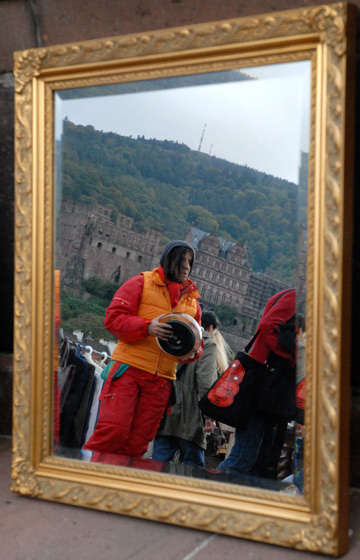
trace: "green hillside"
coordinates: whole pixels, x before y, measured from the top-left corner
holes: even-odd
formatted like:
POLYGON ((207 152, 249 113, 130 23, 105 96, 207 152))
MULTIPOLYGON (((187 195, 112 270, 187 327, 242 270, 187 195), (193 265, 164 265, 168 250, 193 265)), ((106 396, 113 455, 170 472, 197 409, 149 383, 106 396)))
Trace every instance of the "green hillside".
POLYGON ((216 231, 218 235, 233 241, 248 242, 254 271, 272 270, 283 281, 291 281, 296 267, 296 247, 298 232, 297 216, 299 215, 297 190, 296 185, 244 166, 239 165, 189 149, 186 145, 170 141, 125 137, 118 134, 98 131, 91 126, 78 126, 65 119, 61 147, 62 197, 82 203, 106 205, 113 210, 114 221, 118 212, 131 216, 138 231, 146 231, 150 226, 163 229, 163 243, 174 238, 184 237, 190 225, 209 231, 216 231))

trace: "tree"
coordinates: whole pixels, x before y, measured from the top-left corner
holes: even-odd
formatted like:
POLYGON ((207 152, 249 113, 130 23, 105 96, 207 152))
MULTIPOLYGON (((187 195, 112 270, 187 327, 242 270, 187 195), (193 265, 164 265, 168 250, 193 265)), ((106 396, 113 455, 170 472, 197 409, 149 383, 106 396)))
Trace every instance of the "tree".
POLYGON ((100 298, 104 300, 109 304, 115 292, 119 287, 116 283, 110 282, 103 282, 99 279, 95 277, 92 277, 87 280, 84 283, 85 290, 91 294, 100 298))
POLYGON ((60 178, 63 198, 87 204, 99 204, 111 208, 114 222, 118 211, 134 219, 134 228, 143 233, 153 226, 161 229, 167 238, 183 238, 191 225, 208 232, 215 231, 227 240, 237 242, 248 242, 250 251, 258 256, 254 262, 254 269, 262 271, 269 266, 273 268, 277 258, 284 255, 292 263, 299 225, 298 220, 306 223, 306 197, 298 194, 298 188, 294 184, 259 171, 199 152, 177 142, 146 139, 142 136, 135 138, 97 131, 94 127, 76 125, 65 119, 63 137, 57 151, 62 159, 62 173, 60 178), (269 245, 281 248, 275 252, 269 245), (289 243, 282 243, 286 235, 289 243))
POLYGON ((266 267, 267 261, 268 250, 267 246, 264 242, 260 241, 259 241, 255 243, 254 244, 253 248, 254 254, 254 268, 261 271, 264 271, 266 267))
POLYGON ((194 225, 200 229, 210 232, 218 230, 218 223, 216 219, 211 212, 208 211, 201 206, 194 205, 187 208, 186 216, 189 223, 194 223, 194 225))
POLYGON ((98 340, 102 338, 111 339, 113 338, 111 334, 105 329, 104 324, 104 320, 103 316, 98 315, 94 313, 84 313, 84 314, 74 317, 68 319, 62 322, 62 326, 66 332, 73 333, 74 330, 81 330, 84 334, 84 338, 90 334, 94 340, 98 340))
POLYGON ((233 325, 237 317, 238 313, 236 308, 226 303, 221 303, 214 306, 214 311, 224 326, 228 326, 233 325))

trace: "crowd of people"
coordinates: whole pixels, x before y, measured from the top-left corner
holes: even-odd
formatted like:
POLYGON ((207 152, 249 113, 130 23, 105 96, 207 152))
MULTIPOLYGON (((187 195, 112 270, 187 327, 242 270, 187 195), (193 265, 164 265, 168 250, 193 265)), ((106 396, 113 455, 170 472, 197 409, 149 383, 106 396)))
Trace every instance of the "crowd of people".
MULTIPOLYGON (((197 404, 229 366, 234 355, 220 332, 220 322, 215 312, 201 309, 198 290, 189 277, 194 261, 194 252, 190 244, 182 240, 174 240, 167 244, 161 255, 159 267, 128 279, 116 292, 105 314, 105 326, 118 341, 110 362, 104 371, 106 379, 99 399, 100 403, 96 427, 83 449, 91 453, 91 461, 102 461, 105 454, 141 459, 151 447, 151 459, 155 462, 176 462, 206 470, 206 451, 208 439, 217 426, 216 419, 205 416, 197 404), (186 314, 194 319, 201 328, 201 344, 184 357, 165 351, 160 342, 170 342, 174 334, 172 325, 161 319, 171 313, 186 314)), ((253 359, 266 366, 266 375, 259 389, 256 404, 244 425, 237 427, 227 457, 217 465, 216 472, 239 477, 243 475, 276 479, 278 465, 289 425, 296 420, 295 388, 298 381, 296 363, 297 346, 296 291, 292 289, 275 294, 267 303, 260 319, 255 340, 248 353, 253 359)))

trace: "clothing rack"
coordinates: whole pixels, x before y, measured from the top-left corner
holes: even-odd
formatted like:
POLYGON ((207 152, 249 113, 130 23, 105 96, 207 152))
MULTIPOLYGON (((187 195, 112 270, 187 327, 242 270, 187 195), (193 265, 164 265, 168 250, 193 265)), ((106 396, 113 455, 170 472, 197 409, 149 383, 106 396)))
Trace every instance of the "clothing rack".
POLYGON ((58 373, 58 387, 60 418, 59 441, 54 444, 61 448, 80 449, 89 438, 94 430, 97 420, 99 404, 99 396, 104 383, 101 374, 109 357, 105 351, 99 353, 90 346, 63 336, 60 340, 59 364, 58 373))

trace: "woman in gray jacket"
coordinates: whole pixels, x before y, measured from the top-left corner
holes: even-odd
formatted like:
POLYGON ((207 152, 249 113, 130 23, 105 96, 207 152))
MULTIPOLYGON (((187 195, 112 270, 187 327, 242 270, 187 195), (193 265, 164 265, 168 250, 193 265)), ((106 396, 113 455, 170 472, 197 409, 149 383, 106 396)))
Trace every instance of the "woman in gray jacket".
POLYGON ((171 413, 166 415, 157 433, 154 441, 152 459, 160 461, 170 461, 179 449, 182 462, 189 465, 203 467, 205 463, 206 434, 214 429, 216 423, 208 418, 204 419, 198 405, 198 401, 210 388, 216 380, 218 375, 218 361, 223 353, 223 348, 219 348, 219 356, 217 356, 218 350, 217 341, 224 342, 218 331, 219 320, 212 311, 202 311, 203 337, 204 341, 203 354, 199 360, 192 363, 180 365, 177 370, 176 389, 176 404, 171 407, 171 413))

